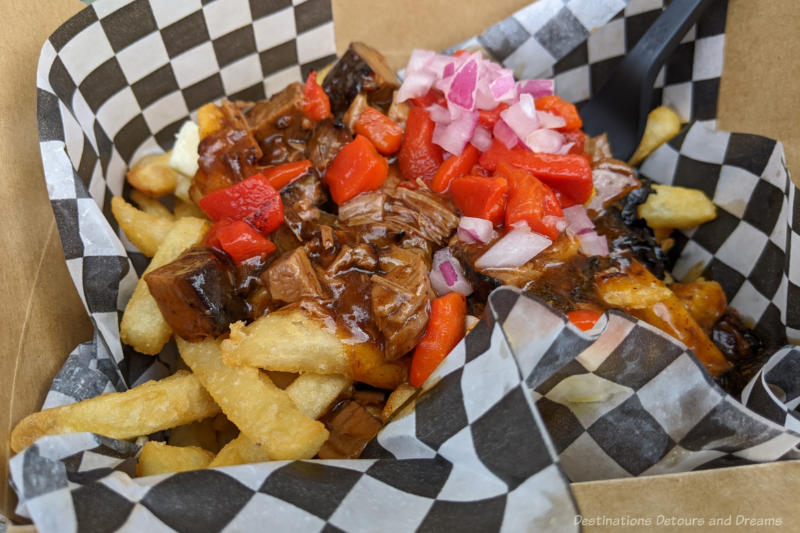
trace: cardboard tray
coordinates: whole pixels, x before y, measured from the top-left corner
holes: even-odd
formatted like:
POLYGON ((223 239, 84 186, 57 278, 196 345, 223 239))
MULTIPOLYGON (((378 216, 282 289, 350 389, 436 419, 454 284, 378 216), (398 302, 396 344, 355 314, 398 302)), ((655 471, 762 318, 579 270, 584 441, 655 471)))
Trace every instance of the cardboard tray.
MULTIPOLYGON (((24 10, 13 10, 7 3, 0 61, 0 156, 3 191, 0 195, 0 245, 8 252, 0 283, 0 297, 5 304, 0 329, 3 341, 0 356, 0 416, 0 512, 11 517, 16 499, 7 483, 8 435, 18 420, 39 408, 52 379, 73 346, 90 338, 92 328, 67 271, 45 187, 38 150, 36 127, 35 72, 40 47, 53 30, 84 6, 76 0, 39 0, 26 4, 24 10)), ((800 490, 800 463, 778 463, 692 473, 572 484, 588 532, 628 529, 703 531, 714 529, 750 531, 800 528, 800 511, 787 496, 800 490)), ((719 126, 724 129, 761 134, 782 140, 795 183, 800 183, 800 109, 794 107, 800 99, 800 60, 800 39, 795 31, 800 23, 800 4, 793 0, 730 0, 724 67, 719 103, 719 126)), ((337 30, 337 46, 340 53, 352 39, 366 41, 382 51, 396 69, 402 67, 412 47, 442 49, 476 33, 527 4, 527 0, 462 0, 456 4, 445 0, 390 2, 383 0, 332 0, 337 30)))

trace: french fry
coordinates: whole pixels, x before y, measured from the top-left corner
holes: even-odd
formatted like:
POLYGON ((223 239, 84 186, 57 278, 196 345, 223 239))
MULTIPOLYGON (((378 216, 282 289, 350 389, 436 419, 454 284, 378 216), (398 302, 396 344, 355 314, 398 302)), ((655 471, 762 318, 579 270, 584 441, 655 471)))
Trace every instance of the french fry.
MULTIPOLYGON (((141 353, 152 355, 159 353, 173 332, 164 319, 144 280, 140 279, 124 312, 120 325, 121 340, 141 353)), ((184 251, 201 242, 210 225, 208 221, 190 217, 186 217, 175 221, 173 227, 163 240, 145 272, 149 272, 174 260, 184 251)))
POLYGON ((308 416, 316 419, 323 415, 329 409, 331 405, 350 385, 352 381, 344 376, 333 374, 327 375, 306 373, 301 375, 296 379, 285 390, 296 407, 302 412, 308 416))
MULTIPOLYGON (((204 219, 208 216, 203 212, 201 208, 192 201, 186 201, 176 196, 174 207, 174 216, 177 218, 181 218, 189 216, 204 219)), ((187 196, 188 198, 188 191, 187 196)))
POLYGON ((130 193, 130 198, 140 210, 152 215, 158 216, 172 220, 175 216, 158 200, 148 196, 137 190, 133 189, 130 193))
POLYGON ((711 376, 715 376, 730 368, 730 364, 694 319, 678 297, 642 265, 633 260, 625 272, 615 272, 597 275, 595 279, 598 295, 610 306, 619 308, 648 323, 684 343, 704 365, 711 376), (663 294, 662 298, 656 298, 656 294, 663 294), (648 305, 642 305, 645 300, 648 305), (659 286, 664 288, 658 291, 659 286))
POLYGON ((668 107, 664 106, 659 106, 649 113, 643 136, 637 149, 629 161, 629 165, 634 166, 639 164, 662 144, 677 135, 680 130, 680 118, 675 111, 668 107))
POLYGON ((289 395, 272 384, 268 377, 255 368, 229 366, 224 363, 221 356, 219 342, 211 339, 191 344, 178 336, 176 340, 182 357, 228 418, 232 422, 255 443, 263 446, 269 457, 275 460, 305 459, 313 457, 329 436, 323 424, 302 413, 293 403, 289 395))
POLYGON ((211 134, 223 128, 225 124, 225 117, 221 108, 212 102, 203 105, 199 108, 197 114, 199 134, 199 139, 201 140, 211 134))
POLYGON ((190 446, 200 447, 211 452, 216 453, 220 448, 218 444, 216 432, 214 428, 214 418, 208 418, 201 421, 191 423, 171 429, 167 443, 171 446, 183 447, 190 446))
POLYGON ((257 445, 252 440, 242 433, 223 447, 212 461, 208 464, 208 468, 265 462, 270 460, 264 446, 257 445))
POLYGON ((119 439, 128 439, 183 425, 219 414, 219 408, 194 375, 187 372, 180 371, 170 377, 157 381, 150 381, 124 392, 105 394, 76 403, 54 408, 31 414, 19 422, 12 432, 10 442, 11 449, 17 453, 44 435, 84 432, 91 432, 119 439))
POLYGON ((194 204, 194 202, 191 197, 190 191, 192 183, 192 178, 189 177, 182 174, 179 175, 174 194, 175 194, 175 197, 187 203, 194 204))
POLYGON ((162 241, 172 228, 174 223, 172 216, 166 217, 146 212, 138 209, 120 197, 114 196, 111 201, 112 213, 129 240, 147 257, 153 257, 162 241))
POLYGON ((688 229, 716 218, 716 209, 714 205, 702 191, 678 186, 652 185, 655 193, 649 195, 644 203, 638 207, 638 215, 645 220, 652 229, 667 228, 688 229))
MULTIPOLYGON (((303 413, 312 418, 318 418, 328 410, 331 405, 352 382, 343 376, 332 375, 304 374, 296 378, 285 390, 297 408, 303 413)), ((264 446, 259 446, 244 434, 240 434, 237 438, 231 441, 221 449, 214 460, 210 463, 208 468, 260 462, 270 460, 264 446)))
POLYGON ((302 311, 297 309, 289 311, 276 311, 263 316, 246 326, 241 322, 236 322, 230 325, 230 337, 222 342, 221 346, 224 362, 229 365, 258 367, 275 371, 350 375, 347 347, 335 334, 325 329, 315 320, 302 311))
POLYGON ((214 458, 214 453, 196 446, 175 446, 156 441, 148 441, 142 448, 137 464, 136 473, 137 477, 181 472, 206 468, 214 458))
POLYGON ((156 198, 164 196, 173 192, 177 182, 178 172, 169 165, 171 153, 168 152, 163 154, 153 154, 144 156, 127 172, 126 177, 127 181, 136 189, 149 196, 156 198))
POLYGON ((407 384, 402 384, 393 391, 388 398, 381 414, 381 418, 385 422, 400 408, 405 404, 407 400, 417 392, 417 389, 411 385, 407 384))

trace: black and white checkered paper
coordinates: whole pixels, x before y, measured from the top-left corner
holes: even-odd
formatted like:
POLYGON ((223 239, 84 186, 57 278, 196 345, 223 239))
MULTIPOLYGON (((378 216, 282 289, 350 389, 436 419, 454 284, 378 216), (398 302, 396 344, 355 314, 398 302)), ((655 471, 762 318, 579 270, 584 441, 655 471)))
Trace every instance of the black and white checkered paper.
MULTIPOLYGON (((778 351, 745 389, 740 403, 717 387, 686 347, 659 331, 620 312, 609 312, 603 332, 592 337, 576 330, 558 312, 515 290, 503 287, 492 294, 486 316, 425 384, 423 392, 379 433, 360 460, 275 462, 136 479, 131 478, 139 445, 88 434, 45 437, 11 460, 11 481, 20 498, 18 513, 33 518, 40 531, 244 531, 264 529, 316 531, 571 530, 577 510, 567 481, 637 476, 797 457, 800 434, 800 349, 790 346, 778 351)), ((188 0, 100 0, 63 25, 42 48, 37 80, 40 141, 46 179, 69 270, 96 327, 93 340, 76 348, 56 378, 44 406, 51 407, 125 388, 170 373, 178 358, 172 345, 156 358, 134 353, 119 342, 118 319, 146 262, 120 232, 110 214, 110 197, 123 192, 125 168, 143 154, 170 148, 178 128, 201 104, 223 97, 258 100, 332 60, 335 49, 330 4, 324 0, 188 0)), ((800 201, 788 176, 780 143, 762 137, 713 131, 724 40, 726 1, 719 0, 689 34, 656 82, 656 97, 696 123, 645 161, 640 172, 655 181, 701 188, 720 206, 717 220, 677 237, 675 278, 699 264, 722 284, 733 306, 775 345, 800 340, 800 311, 788 303, 800 297, 800 201)), ((578 103, 586 100, 660 12, 662 0, 540 0, 459 47, 476 43, 523 77, 555 76, 560 95, 578 103)))

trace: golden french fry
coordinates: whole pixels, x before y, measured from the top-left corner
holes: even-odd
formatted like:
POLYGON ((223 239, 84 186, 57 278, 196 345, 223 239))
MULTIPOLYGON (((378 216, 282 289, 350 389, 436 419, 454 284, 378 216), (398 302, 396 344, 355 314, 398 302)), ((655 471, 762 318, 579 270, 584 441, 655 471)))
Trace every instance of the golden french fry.
POLYGON ((190 343, 178 337, 176 341, 182 357, 228 418, 232 422, 255 443, 262 445, 269 456, 276 460, 306 459, 314 456, 329 436, 323 424, 305 415, 295 406, 287 393, 278 388, 256 368, 228 366, 223 362, 218 341, 210 339, 195 343, 190 343))
POLYGON ((201 208, 192 201, 186 201, 176 196, 174 207, 174 216, 177 218, 181 218, 189 216, 204 219, 208 216, 203 212, 201 208))
POLYGON ((219 414, 219 408, 194 375, 187 372, 180 371, 172 376, 158 381, 150 381, 124 392, 105 394, 79 402, 31 414, 18 423, 11 434, 10 445, 13 452, 18 452, 44 435, 83 432, 91 432, 119 439, 129 439, 182 425, 219 414))
POLYGON ((715 281, 707 281, 702 279, 689 283, 673 283, 670 287, 674 294, 678 297, 701 328, 708 332, 727 309, 727 298, 720 284, 715 281))
POLYGON ((146 257, 153 257, 160 244, 172 228, 174 222, 171 215, 167 217, 157 215, 140 210, 127 202, 122 197, 114 196, 111 201, 112 213, 127 237, 146 257))
MULTIPOLYGON (((192 178, 189 177, 182 174, 180 174, 177 182, 174 194, 175 194, 175 197, 187 203, 195 205, 191 197, 190 191, 192 183, 192 178)), ((204 215, 199 218, 205 218, 205 213, 204 215)))
POLYGON ((381 418, 385 422, 400 408, 405 404, 407 400, 413 396, 418 390, 410 384, 402 384, 393 391, 388 398, 381 414, 381 418))
POLYGON ((230 325, 230 337, 222 342, 221 346, 224 362, 229 365, 258 367, 275 371, 350 375, 350 366, 346 347, 334 333, 327 330, 301 310, 297 309, 289 311, 276 311, 263 316, 246 326, 241 322, 236 322, 230 325))
POLYGON ((140 210, 152 215, 154 215, 169 219, 174 219, 174 215, 169 210, 169 209, 156 199, 148 196, 137 190, 133 189, 130 193, 130 198, 140 210))
POLYGON ((208 468, 264 462, 270 460, 264 446, 257 445, 252 440, 242 433, 223 447, 212 461, 208 464, 208 468))
POLYGON ((208 418, 206 419, 181 426, 171 429, 167 443, 171 446, 183 447, 192 446, 199 447, 212 452, 216 453, 220 448, 218 444, 216 432, 214 428, 214 418, 208 418))
POLYGON ((136 473, 137 477, 181 472, 206 468, 214 458, 214 453, 196 446, 175 446, 156 441, 148 441, 142 448, 137 464, 136 473))
POLYGON ((662 144, 668 141, 680 132, 680 118, 675 111, 668 107, 664 106, 659 106, 649 113, 643 136, 637 149, 629 161, 629 165, 634 166, 639 164, 662 144))
POLYGON ((328 411, 333 402, 349 387, 352 381, 345 376, 333 374, 326 375, 305 373, 301 375, 290 384, 285 390, 296 407, 303 413, 312 418, 318 418, 328 411))
POLYGON ((177 180, 178 172, 169 165, 171 153, 168 152, 163 154, 153 154, 142 157, 126 174, 127 181, 136 189, 149 196, 157 198, 172 193, 175 189, 177 180))
POLYGON ((645 202, 638 207, 638 215, 645 220, 652 229, 667 228, 687 229, 712 220, 716 217, 716 209, 714 205, 702 191, 678 186, 653 185, 654 194, 650 194, 645 202))
MULTIPOLYGON (((172 332, 162 315, 143 278, 138 281, 132 296, 125 309, 120 325, 121 340, 141 353, 152 355, 159 353, 170 337, 172 332)), ((173 227, 165 237, 145 272, 149 272, 174 260, 184 251, 201 242, 210 225, 209 221, 190 217, 186 217, 175 221, 173 227)))

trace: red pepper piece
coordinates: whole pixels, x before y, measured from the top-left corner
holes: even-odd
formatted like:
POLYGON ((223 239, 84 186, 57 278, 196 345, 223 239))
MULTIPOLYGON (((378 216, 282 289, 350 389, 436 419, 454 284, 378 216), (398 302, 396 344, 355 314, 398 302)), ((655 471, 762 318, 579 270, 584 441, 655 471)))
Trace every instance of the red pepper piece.
POLYGON ((280 226, 284 219, 282 201, 280 195, 271 197, 245 218, 246 222, 265 235, 269 234, 280 226))
POLYGON ((600 318, 602 314, 596 311, 587 309, 580 309, 568 312, 567 316, 570 321, 582 331, 587 331, 593 328, 596 323, 600 318))
POLYGON ((216 190, 206 195, 198 202, 202 210, 214 221, 225 219, 242 220, 268 202, 273 206, 280 209, 280 219, 283 217, 279 193, 262 172, 227 187, 216 190), (273 201, 277 198, 278 202, 273 201))
POLYGON ((592 172, 590 164, 584 156, 575 154, 567 154, 561 155, 512 150, 507 154, 505 161, 512 165, 526 170, 576 204, 582 204, 590 199, 593 189, 592 172))
POLYGON ((368 138, 382 155, 390 155, 395 153, 400 147, 403 137, 403 130, 397 123, 390 118, 373 107, 367 107, 360 115, 355 125, 355 132, 368 138))
POLYGON ((471 170, 467 173, 471 175, 487 177, 491 175, 491 173, 480 165, 474 165, 471 170))
POLYGON ((420 387, 464 336, 464 324, 466 312, 466 301, 465 296, 457 292, 451 292, 443 296, 435 299, 431 303, 431 313, 425 333, 415 349, 412 359, 409 377, 410 383, 416 387, 420 387))
POLYGON ((276 246, 247 223, 241 220, 229 221, 225 220, 215 223, 207 236, 207 244, 222 249, 237 263, 241 262, 252 257, 266 255, 274 251, 276 246), (213 242, 208 242, 209 236, 213 242))
POLYGON ((576 107, 570 103, 558 96, 552 95, 539 97, 535 99, 535 105, 537 110, 548 112, 564 118, 566 122, 565 129, 580 129, 582 126, 582 121, 576 107))
POLYGON ((497 165, 499 161, 507 159, 509 154, 513 151, 520 151, 516 148, 512 150, 508 149, 502 142, 497 139, 494 139, 490 148, 481 155, 479 159, 479 164, 488 171, 493 172, 497 169, 497 165))
POLYGON ((310 160, 301 160, 283 164, 265 169, 262 173, 265 176, 275 189, 280 190, 307 173, 312 164, 310 160))
POLYGON ((316 121, 320 121, 332 116, 329 98, 323 89, 316 81, 316 72, 312 71, 307 78, 304 89, 304 100, 303 109, 306 116, 316 121))
POLYGON ((434 104, 440 105, 443 107, 447 107, 446 99, 440 91, 432 89, 423 96, 419 97, 411 98, 411 102, 417 107, 426 108, 434 104))
POLYGON ((501 103, 491 110, 479 110, 479 114, 478 123, 491 131, 494 126, 500 119, 500 113, 510 106, 506 103, 501 103))
POLYGON ((440 193, 447 191, 453 179, 463 176, 469 173, 473 166, 478 162, 479 152, 477 148, 471 144, 467 144, 461 154, 457 156, 452 156, 445 160, 439 167, 433 177, 430 187, 433 192, 440 193))
POLYGON ((403 178, 409 180, 414 180, 421 178, 426 181, 431 180, 442 162, 442 148, 434 144, 432 140, 435 125, 424 108, 415 106, 411 108, 407 119, 405 136, 398 153, 398 163, 400 172, 403 178))
POLYGON ((557 227, 557 222, 563 215, 559 202, 552 190, 533 175, 525 170, 500 161, 497 172, 507 178, 509 186, 508 199, 505 212, 505 227, 511 227, 515 222, 525 221, 532 231, 543 234, 553 240, 557 238, 560 232, 557 227))
POLYGON ((339 205, 356 196, 362 192, 374 190, 382 185, 388 174, 388 163, 385 158, 379 155, 372 143, 365 136, 357 135, 355 139, 342 148, 331 163, 325 174, 325 181, 329 187, 333 200, 339 205))
POLYGON ((508 187, 508 181, 502 177, 496 177, 492 178, 479 176, 468 175, 453 179, 449 191, 454 203, 459 209, 462 215, 490 220, 496 226, 502 223, 504 211, 506 206, 506 194, 508 187))

